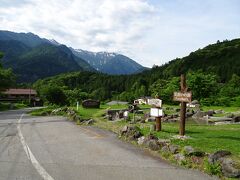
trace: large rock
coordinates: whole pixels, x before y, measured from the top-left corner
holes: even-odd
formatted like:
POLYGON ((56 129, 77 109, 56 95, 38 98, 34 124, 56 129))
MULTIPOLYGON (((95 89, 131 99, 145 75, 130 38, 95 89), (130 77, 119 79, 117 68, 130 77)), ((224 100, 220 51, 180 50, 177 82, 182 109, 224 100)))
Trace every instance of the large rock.
POLYGON ((225 112, 222 110, 215 110, 215 112, 214 110, 215 114, 221 114, 225 112))
POLYGON ((234 116, 233 118, 233 122, 240 122, 240 116, 234 116))
POLYGON ((182 149, 184 149, 184 154, 188 156, 196 156, 201 157, 205 155, 205 153, 201 151, 195 149, 191 146, 186 146, 182 149))
POLYGON ((124 126, 120 132, 121 136, 124 136, 130 140, 136 140, 143 135, 141 134, 143 133, 141 133, 139 128, 136 126, 124 126))
POLYGON ((202 111, 198 111, 191 117, 198 119, 198 118, 202 118, 207 115, 207 113, 202 111))
POLYGON ((225 176, 231 178, 240 178, 240 169, 235 168, 235 164, 233 160, 229 158, 224 158, 221 160, 221 164, 222 172, 224 175, 225 176))
POLYGON ((169 153, 170 151, 168 145, 166 145, 162 147, 161 151, 165 153, 169 153))
POLYGON ((88 99, 89 100, 85 100, 82 102, 82 106, 85 108, 100 108, 100 101, 96 100, 88 99))
POLYGON ((225 157, 232 154, 231 153, 230 151, 221 150, 219 151, 218 151, 214 153, 209 155, 208 160, 210 164, 216 163, 219 159, 225 157))
POLYGON ((181 162, 186 160, 186 158, 183 154, 179 153, 178 153, 173 156, 175 160, 179 162, 180 164, 181 162))
POLYGON ((166 146, 168 146, 169 145, 171 141, 168 139, 158 139, 158 143, 161 147, 166 146))
POLYGON ((157 140, 153 139, 152 139, 148 141, 147 144, 150 149, 154 151, 156 151, 160 150, 160 145, 159 145, 157 140))
POLYGON ((213 116, 215 114, 214 110, 210 110, 208 111, 207 112, 208 117, 209 116, 213 116))
POLYGON ((178 145, 169 145, 169 151, 173 154, 174 154, 178 153, 180 148, 179 147, 178 145))
POLYGON ((139 145, 143 145, 144 141, 145 141, 145 137, 143 136, 142 136, 138 138, 138 143, 139 145))

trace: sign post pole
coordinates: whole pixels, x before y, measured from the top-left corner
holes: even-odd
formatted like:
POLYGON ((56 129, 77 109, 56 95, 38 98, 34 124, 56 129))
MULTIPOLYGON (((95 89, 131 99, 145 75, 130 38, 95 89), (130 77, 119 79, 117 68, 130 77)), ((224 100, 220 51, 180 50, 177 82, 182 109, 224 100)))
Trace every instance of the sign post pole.
POLYGON ((174 92, 173 99, 175 101, 180 101, 181 103, 180 119, 179 134, 180 136, 184 136, 185 134, 185 127, 186 111, 186 105, 187 101, 189 104, 192 100, 192 92, 187 92, 186 79, 184 74, 182 74, 181 77, 181 82, 180 84, 181 88, 181 92, 174 92))
POLYGON ((162 99, 161 101, 157 95, 156 94, 155 99, 153 99, 149 100, 148 104, 151 105, 152 105, 152 107, 150 111, 151 116, 154 116, 155 117, 156 125, 156 129, 157 133, 159 130, 160 132, 162 128, 161 125, 161 118, 163 114, 161 107, 162 107, 162 99))
POLYGON ((156 117, 156 131, 161 131, 161 117, 156 117))
POLYGON ((77 112, 79 108, 79 101, 77 101, 77 112))
MULTIPOLYGON (((182 100, 181 105, 180 120, 180 127, 179 132, 180 136, 184 136, 185 134, 185 127, 186 111, 186 102, 183 102, 182 100)), ((186 80, 185 75, 182 74, 181 77, 181 92, 184 93, 187 91, 186 84, 186 80)))

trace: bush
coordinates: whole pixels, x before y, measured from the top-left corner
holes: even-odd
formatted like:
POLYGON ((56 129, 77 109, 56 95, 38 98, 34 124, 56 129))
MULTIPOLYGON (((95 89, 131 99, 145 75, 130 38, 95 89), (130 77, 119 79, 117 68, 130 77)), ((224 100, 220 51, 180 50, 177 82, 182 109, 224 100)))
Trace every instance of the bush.
POLYGON ((206 172, 212 175, 216 175, 221 176, 222 174, 221 167, 220 163, 212 163, 214 164, 209 163, 207 158, 205 158, 204 161, 204 165, 206 172))

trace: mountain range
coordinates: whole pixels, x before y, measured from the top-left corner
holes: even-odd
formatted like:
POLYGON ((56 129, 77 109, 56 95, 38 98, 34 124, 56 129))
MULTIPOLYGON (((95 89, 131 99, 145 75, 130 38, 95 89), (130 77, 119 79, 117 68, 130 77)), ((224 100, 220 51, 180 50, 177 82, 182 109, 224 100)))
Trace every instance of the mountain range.
POLYGON ((18 33, 7 31, 0 31, 0 49, 4 54, 2 61, 3 66, 7 68, 12 68, 17 77, 18 82, 33 82, 39 79, 67 72, 80 71, 85 71, 100 72, 110 74, 131 74, 143 71, 145 68, 131 59, 123 55, 114 53, 102 52, 96 53, 88 51, 80 50, 75 50, 75 49, 59 43, 54 40, 49 40, 38 36, 32 33, 18 33))
POLYGON ((92 67, 101 72, 108 74, 116 75, 125 74, 131 74, 143 71, 145 68, 131 59, 123 55, 115 53, 103 52, 96 52, 96 53, 79 49, 72 49, 73 54, 82 59, 86 60, 92 67))

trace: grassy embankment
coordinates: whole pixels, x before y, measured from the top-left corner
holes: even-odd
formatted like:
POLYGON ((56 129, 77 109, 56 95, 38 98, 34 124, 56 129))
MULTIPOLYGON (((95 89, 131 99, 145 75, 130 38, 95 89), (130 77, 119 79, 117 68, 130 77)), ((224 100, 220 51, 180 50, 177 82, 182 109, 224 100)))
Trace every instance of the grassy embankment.
MULTIPOLYGON (((189 139, 183 140, 173 139, 173 135, 178 135, 179 123, 162 123, 162 132, 151 132, 153 134, 159 138, 170 139, 172 144, 178 145, 182 147, 189 145, 196 149, 209 153, 217 152, 215 151, 220 150, 227 150, 232 152, 232 158, 238 162, 238 166, 240 166, 240 124, 222 125, 199 125, 190 121, 186 123, 186 135, 191 137, 189 139)), ((115 105, 111 106, 105 105, 101 105, 100 109, 86 109, 80 106, 77 112, 80 115, 81 119, 94 119, 95 121, 94 126, 108 130, 117 133, 126 125, 129 125, 130 121, 120 120, 122 121, 109 121, 106 119, 104 119, 104 115, 107 109, 123 109, 127 108, 127 105, 115 105)), ((192 164, 190 159, 186 164, 181 164, 187 167, 200 169, 211 174, 219 174, 218 170, 214 167, 207 165, 202 165, 192 164), (209 167, 212 170, 208 170, 209 167), (215 171, 218 173, 213 173, 215 171)), ((240 114, 240 107, 203 107, 203 111, 212 110, 218 110, 220 109, 224 111, 223 116, 228 114, 235 113, 240 114)), ((154 123, 153 122, 141 123, 137 122, 137 123, 133 125, 140 127, 141 131, 144 135, 148 135, 150 132, 150 126, 154 123)), ((53 109, 55 109, 58 107, 47 107, 47 108, 36 110, 30 114, 34 115, 49 115, 53 109)), ((179 106, 165 106, 165 110, 168 107, 165 113, 170 114, 176 114, 176 110, 172 110, 180 107, 179 106)), ((166 156, 163 153, 162 156, 176 164, 176 161, 172 161, 172 157, 166 156)), ((141 108, 144 108, 144 112, 149 112, 149 106, 141 106, 141 108)), ((130 118, 131 120, 134 114, 130 114, 130 118)), ((138 114, 135 116, 143 116, 138 114)))
POLYGON ((28 107, 28 106, 22 103, 15 103, 11 105, 11 103, 0 103, 0 111, 4 111, 9 110, 19 109, 28 107))
MULTIPOLYGON (((201 125, 197 124, 187 123, 186 126, 186 135, 192 138, 183 141, 181 140, 172 140, 173 143, 182 146, 190 145, 193 147, 203 151, 211 153, 220 150, 227 150, 231 151, 236 158, 240 160, 240 124, 224 125, 201 125)), ((104 113, 107 108, 116 109, 120 109, 128 107, 124 105, 116 105, 112 106, 102 105, 100 109, 87 109, 80 107, 78 112, 81 118, 86 119, 92 118, 92 119, 96 120, 95 126, 109 130, 117 133, 123 126, 129 124, 129 122, 123 121, 109 121, 103 118, 104 113)), ((179 127, 178 123, 162 123, 162 132, 153 132, 157 137, 162 138, 172 138, 173 136, 178 134, 179 127)), ((236 112, 240 112, 240 107, 203 107, 203 110, 214 110, 221 109, 227 114, 236 112)), ((152 121, 147 123, 136 123, 142 130, 142 134, 146 135, 150 133, 150 128, 152 121)), ((168 111, 169 115, 172 112, 168 111)), ((146 105, 141 107, 147 107, 146 105)))
MULTIPOLYGON (((195 148, 205 152, 212 153, 218 150, 227 150, 232 152, 234 159, 240 162, 240 124, 224 125, 202 125, 191 123, 186 123, 186 135, 192 138, 185 140, 172 139, 173 135, 178 135, 179 123, 162 123, 162 132, 151 132, 159 138, 170 139, 173 144, 181 145, 181 147, 189 145, 195 148)), ((94 119, 95 121, 94 126, 108 130, 118 133, 125 125, 129 125, 129 121, 122 120, 120 121, 109 121, 106 119, 104 119, 104 115, 107 109, 122 109, 127 108, 127 105, 114 105, 110 106, 106 105, 101 105, 101 109, 86 109, 80 106, 78 112, 78 113, 82 119, 94 119)), ((240 112, 240 107, 203 107, 203 110, 215 110, 219 109, 223 110, 225 115, 233 113, 240 112)), ((136 124, 141 130, 144 135, 148 135, 150 132, 150 127, 154 122, 141 123, 137 122, 136 124)), ((39 109, 31 113, 33 115, 46 115, 50 114, 52 110, 58 107, 47 107, 49 108, 39 109)), ((171 107, 164 113, 172 114, 177 112, 170 109, 172 106, 164 106, 167 107, 171 107)), ((149 106, 141 106, 141 108, 149 108, 149 106)), ((144 113, 150 110, 148 109, 144 109, 144 113)), ((134 114, 130 114, 131 119, 134 114)), ((174 106, 174 108, 178 108, 178 106, 174 106)), ((136 116, 142 116, 137 114, 136 116)))

